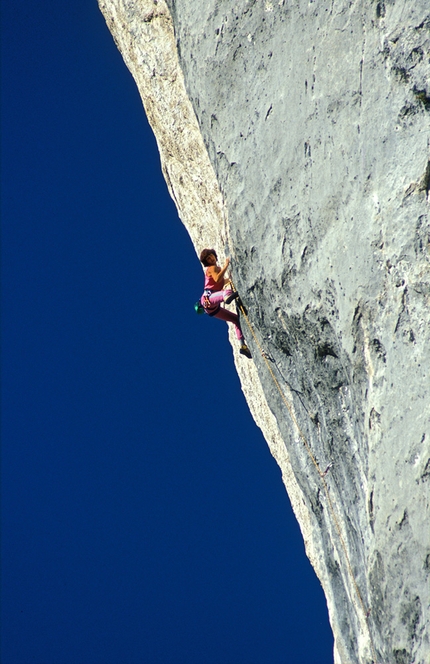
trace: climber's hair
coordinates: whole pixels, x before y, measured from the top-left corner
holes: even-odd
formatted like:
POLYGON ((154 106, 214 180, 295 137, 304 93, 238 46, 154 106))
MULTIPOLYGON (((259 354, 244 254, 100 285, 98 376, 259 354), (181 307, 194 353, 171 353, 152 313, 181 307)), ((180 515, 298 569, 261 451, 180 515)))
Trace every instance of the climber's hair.
POLYGON ((216 260, 218 260, 217 255, 214 249, 210 249, 206 248, 204 249, 203 249, 200 255, 200 261, 202 262, 203 266, 208 267, 207 258, 211 254, 215 256, 216 260))

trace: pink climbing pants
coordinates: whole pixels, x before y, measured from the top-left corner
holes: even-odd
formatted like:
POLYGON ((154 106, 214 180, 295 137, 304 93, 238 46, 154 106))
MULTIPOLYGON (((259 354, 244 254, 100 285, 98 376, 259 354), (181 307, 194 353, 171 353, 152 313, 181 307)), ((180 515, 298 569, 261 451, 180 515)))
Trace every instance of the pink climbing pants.
POLYGON ((225 290, 221 291, 215 292, 208 296, 204 295, 202 296, 201 301, 206 313, 211 316, 234 324, 236 336, 239 341, 243 341, 243 334, 241 330, 240 323, 238 315, 220 306, 224 299, 232 293, 232 290, 225 290), (206 306, 208 299, 211 306, 206 306))

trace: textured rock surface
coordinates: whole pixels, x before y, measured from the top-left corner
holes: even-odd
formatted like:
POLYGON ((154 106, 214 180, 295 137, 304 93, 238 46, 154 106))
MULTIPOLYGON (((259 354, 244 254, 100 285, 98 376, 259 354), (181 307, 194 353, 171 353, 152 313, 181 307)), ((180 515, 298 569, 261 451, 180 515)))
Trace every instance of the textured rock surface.
POLYGON ((233 256, 233 276, 247 304, 255 338, 248 334, 256 364, 235 359, 248 403, 281 469, 310 557, 326 593, 338 662, 422 663, 430 661, 428 628, 430 553, 429 521, 430 359, 429 147, 430 127, 430 20, 427 0, 362 3, 210 0, 197 5, 189 0, 100 0, 100 5, 116 41, 138 85, 158 142, 166 181, 197 249, 209 243, 233 256), (268 362, 259 353, 257 342, 271 358, 268 362), (325 478, 322 472, 331 461, 335 464, 325 478))

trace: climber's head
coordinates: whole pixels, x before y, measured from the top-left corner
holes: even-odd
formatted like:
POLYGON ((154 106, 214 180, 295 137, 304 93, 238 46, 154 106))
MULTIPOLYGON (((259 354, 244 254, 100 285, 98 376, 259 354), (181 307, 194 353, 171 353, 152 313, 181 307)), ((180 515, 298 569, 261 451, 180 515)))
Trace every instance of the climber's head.
POLYGON ((200 260, 205 267, 209 266, 210 264, 207 260, 209 256, 213 255, 217 261, 217 255, 214 249, 203 249, 203 250, 200 255, 200 260))

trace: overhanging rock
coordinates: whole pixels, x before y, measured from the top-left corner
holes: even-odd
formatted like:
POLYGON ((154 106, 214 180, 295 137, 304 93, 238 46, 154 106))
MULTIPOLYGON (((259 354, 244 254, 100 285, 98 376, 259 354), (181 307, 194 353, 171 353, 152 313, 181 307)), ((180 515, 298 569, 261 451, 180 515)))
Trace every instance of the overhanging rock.
POLYGON ((430 659, 428 630, 430 554, 429 519, 430 449, 430 311, 429 195, 430 185, 430 18, 427 0, 394 0, 374 3, 257 1, 99 0, 99 5, 125 61, 135 79, 158 144, 166 183, 197 251, 208 245, 232 257, 233 277, 249 309, 249 341, 255 362, 234 358, 249 407, 279 465, 305 541, 306 551, 325 590, 335 641, 336 663, 423 664, 430 659))

